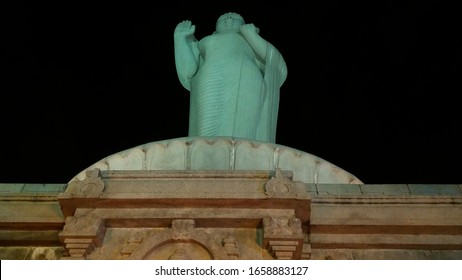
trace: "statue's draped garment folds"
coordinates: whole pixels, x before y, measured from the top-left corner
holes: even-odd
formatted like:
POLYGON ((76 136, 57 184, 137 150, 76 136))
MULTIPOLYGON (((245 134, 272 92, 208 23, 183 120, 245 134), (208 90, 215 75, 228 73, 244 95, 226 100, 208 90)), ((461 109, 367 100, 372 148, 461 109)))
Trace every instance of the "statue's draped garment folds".
MULTIPOLYGON (((279 91, 287 76, 287 69, 284 59, 277 49, 271 44, 255 34, 266 46, 266 52, 264 57, 259 57, 240 32, 229 32, 225 33, 215 33, 195 43, 188 44, 197 62, 197 70, 188 83, 182 82, 183 86, 190 91, 189 136, 228 136, 251 139, 261 141, 275 143, 278 110, 279 104, 279 91)), ((182 68, 183 63, 176 54, 176 64, 179 77, 186 74, 182 68)), ((175 43, 175 52, 181 51, 176 41, 175 43)))

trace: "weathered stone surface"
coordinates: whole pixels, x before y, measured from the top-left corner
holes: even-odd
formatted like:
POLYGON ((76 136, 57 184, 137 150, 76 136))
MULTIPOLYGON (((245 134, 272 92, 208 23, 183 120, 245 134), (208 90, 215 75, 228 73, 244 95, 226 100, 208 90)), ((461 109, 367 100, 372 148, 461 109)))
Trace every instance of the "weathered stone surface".
POLYGON ((462 260, 462 250, 420 250, 398 249, 370 249, 312 249, 312 259, 315 260, 462 260))
MULTIPOLYGON (((382 255, 381 249, 392 249, 409 250, 409 257, 414 256, 410 251, 419 250, 462 250, 462 196, 454 186, 440 186, 434 190, 427 190, 428 186, 423 187, 416 191, 408 185, 359 185, 361 193, 344 192, 340 189, 353 186, 331 185, 326 186, 316 185, 318 194, 311 193, 310 240, 314 258, 324 258, 315 250, 334 250, 327 254, 330 258, 354 258, 348 250, 363 249, 365 253, 369 249, 380 250, 375 252, 370 258, 405 258, 404 255, 382 255), (336 249, 346 249, 342 254, 336 249)), ((433 258, 433 254, 427 254, 427 258, 433 258)), ((424 258, 424 254, 417 257, 424 258)))
POLYGON ((16 195, 20 194, 24 195, 31 194, 55 195, 64 191, 68 184, 11 184, 5 183, 0 185, 0 195, 6 195, 11 194, 16 195))
POLYGON ((13 188, 9 183, 0 197, 0 259, 271 259, 462 259, 462 197, 459 185, 386 185, 304 183, 295 181, 293 171, 277 170, 272 171, 256 170, 196 170, 110 170, 106 171, 88 170, 88 179, 70 182, 66 187, 45 188, 39 184, 19 184, 13 188), (66 191, 55 194, 61 188, 66 191))
POLYGON ((66 220, 63 231, 59 235, 59 239, 64 243, 69 259, 103 258, 116 259, 124 258, 133 259, 181 258, 202 259, 239 259, 243 257, 258 259, 264 255, 281 259, 301 259, 304 246, 304 236, 303 232, 307 233, 309 221, 309 197, 303 183, 292 181, 292 171, 224 170, 148 171, 137 170, 101 171, 96 169, 87 171, 87 178, 70 182, 67 190, 58 196, 66 220), (114 228, 131 228, 130 234, 122 244, 105 243, 108 232, 115 233, 114 228), (256 234, 265 221, 276 221, 267 224, 260 237, 254 236, 247 241, 237 238, 235 230, 239 229, 256 234), (147 231, 137 231, 136 228, 147 228, 147 231), (178 242, 184 245, 179 247, 178 242))
POLYGON ((0 247, 0 259, 3 260, 59 260, 62 256, 64 249, 63 247, 48 247, 18 246, 10 247, 4 246, 6 247, 0 247))

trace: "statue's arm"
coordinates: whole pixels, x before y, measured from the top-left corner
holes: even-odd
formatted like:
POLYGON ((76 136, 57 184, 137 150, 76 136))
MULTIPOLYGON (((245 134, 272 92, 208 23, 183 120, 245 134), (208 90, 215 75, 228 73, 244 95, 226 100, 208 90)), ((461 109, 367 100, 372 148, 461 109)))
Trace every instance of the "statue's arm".
POLYGON ((175 64, 177 72, 178 77, 181 83, 186 89, 190 90, 190 81, 197 71, 198 67, 199 56, 199 52, 197 44, 197 40, 194 36, 195 26, 191 24, 191 21, 186 20, 179 23, 175 29, 174 34, 174 42, 175 64))
POLYGON ((258 28, 253 24, 245 24, 240 27, 240 30, 241 34, 244 38, 249 44, 260 59, 263 61, 265 60, 267 49, 267 43, 269 43, 258 34, 259 32, 258 28))
POLYGON ((268 53, 270 47, 272 51, 271 51, 270 55, 279 55, 281 58, 277 66, 281 77, 281 81, 283 82, 287 74, 287 67, 284 60, 278 50, 267 41, 259 35, 259 29, 252 24, 245 24, 240 27, 240 31, 245 40, 247 41, 259 58, 259 59, 265 63, 267 63, 268 53))

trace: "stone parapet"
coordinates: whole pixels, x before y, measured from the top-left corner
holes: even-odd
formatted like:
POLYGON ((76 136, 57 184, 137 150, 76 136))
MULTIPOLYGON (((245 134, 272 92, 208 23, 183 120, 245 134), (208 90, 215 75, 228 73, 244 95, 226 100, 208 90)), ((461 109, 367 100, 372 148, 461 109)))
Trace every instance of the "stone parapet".
POLYGON ((218 259, 462 259, 462 185, 388 184, 313 184, 294 181, 292 172, 278 169, 274 171, 253 170, 237 171, 122 171, 88 170, 86 179, 65 184, 0 184, 0 259, 218 259))
POLYGON ((403 252, 408 250, 408 258, 427 257, 423 258, 451 258, 456 255, 462 256, 454 252, 462 250, 462 193, 459 185, 353 185, 345 186, 328 184, 310 186, 311 204, 310 229, 310 241, 313 258, 329 258, 335 255, 339 256, 339 250, 354 250, 355 254, 350 255, 341 254, 342 258, 357 258, 366 257, 379 259, 393 257, 392 252, 396 252, 395 258, 405 258, 403 252), (412 253, 418 251, 422 253, 416 254, 412 253), (385 251, 387 255, 380 255, 385 251))
MULTIPOLYGON (((225 240, 234 240, 235 247, 245 251, 246 247, 238 245, 247 242, 231 234, 235 229, 252 230, 263 228, 262 242, 264 248, 257 252, 241 252, 251 258, 260 258, 264 249, 268 248, 267 255, 278 258, 301 259, 304 235, 308 233, 309 217, 309 197, 303 183, 292 181, 292 172, 280 171, 181 171, 101 171, 97 169, 87 171, 86 180, 71 182, 65 192, 57 196, 67 221, 60 236, 71 258, 92 258, 92 249, 104 246, 104 233, 107 229, 122 228, 148 228, 138 234, 146 237, 149 242, 143 241, 129 255, 126 247, 120 253, 109 257, 117 258, 123 255, 127 258, 153 258, 152 252, 158 250, 162 251, 165 246, 174 246, 169 243, 199 244, 211 259, 225 259, 237 255, 225 252, 225 240), (193 227, 188 226, 185 233, 189 237, 178 240, 175 236, 179 222, 189 220, 193 227), (151 231, 159 231, 156 235, 151 231)), ((198 251, 194 249, 189 255, 199 255, 198 251)))

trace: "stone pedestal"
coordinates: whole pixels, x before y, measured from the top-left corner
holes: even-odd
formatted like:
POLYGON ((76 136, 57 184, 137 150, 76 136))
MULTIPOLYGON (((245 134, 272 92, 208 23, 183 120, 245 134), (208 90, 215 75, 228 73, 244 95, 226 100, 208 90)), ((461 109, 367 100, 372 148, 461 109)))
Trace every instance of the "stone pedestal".
POLYGON ((86 180, 71 182, 66 190, 57 197, 65 218, 64 230, 58 236, 65 246, 69 259, 164 259, 168 258, 241 259, 301 259, 305 237, 308 233, 310 212, 310 198, 304 184, 292 180, 292 173, 279 170, 274 171, 101 171, 97 169, 88 171, 86 180))
POLYGON ((149 143, 108 156, 80 172, 66 184, 0 184, 0 259, 239 259, 243 260, 266 259, 462 259, 462 185, 415 185, 411 184, 381 185, 364 184, 350 173, 316 156, 284 146, 226 137, 207 138, 196 137, 174 139, 149 143))

